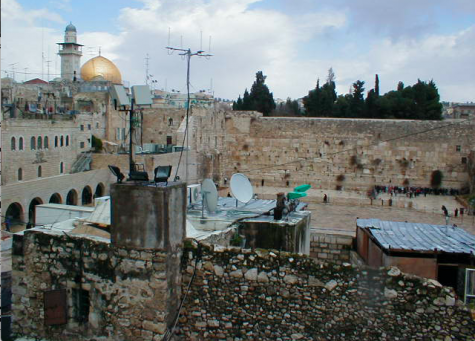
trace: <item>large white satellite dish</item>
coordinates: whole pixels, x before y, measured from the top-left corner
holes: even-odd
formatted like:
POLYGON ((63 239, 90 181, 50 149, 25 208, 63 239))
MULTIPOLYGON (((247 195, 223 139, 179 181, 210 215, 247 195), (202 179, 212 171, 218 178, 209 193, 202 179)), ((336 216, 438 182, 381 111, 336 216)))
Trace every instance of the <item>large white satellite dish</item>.
POLYGON ((214 183, 211 179, 206 179, 202 182, 201 189, 203 199, 203 203, 201 204, 205 205, 206 203, 206 208, 208 212, 212 212, 216 211, 218 199, 218 194, 217 189, 214 183))
POLYGON ((252 185, 246 175, 239 173, 237 173, 232 175, 230 182, 230 186, 232 194, 237 200, 243 203, 249 202, 253 197, 253 189, 252 185))

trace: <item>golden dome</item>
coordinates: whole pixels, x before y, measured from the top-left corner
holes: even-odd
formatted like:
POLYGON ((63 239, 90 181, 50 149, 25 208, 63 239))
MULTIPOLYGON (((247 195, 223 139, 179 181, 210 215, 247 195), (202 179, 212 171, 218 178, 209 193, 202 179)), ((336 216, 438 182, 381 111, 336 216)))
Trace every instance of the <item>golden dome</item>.
POLYGON ((122 84, 121 74, 119 70, 114 63, 107 59, 101 56, 98 56, 91 59, 84 64, 81 69, 81 78, 85 81, 102 80, 106 80, 110 81, 115 84, 122 84))

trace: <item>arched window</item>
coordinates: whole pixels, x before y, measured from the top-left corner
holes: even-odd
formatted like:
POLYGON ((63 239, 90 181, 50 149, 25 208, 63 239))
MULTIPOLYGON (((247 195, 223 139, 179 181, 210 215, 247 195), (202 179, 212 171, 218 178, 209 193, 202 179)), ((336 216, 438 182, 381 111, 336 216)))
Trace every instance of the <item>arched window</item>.
POLYGON ((37 149, 42 149, 42 138, 40 135, 37 139, 37 149))
POLYGON ((62 161, 60 164, 60 174, 63 174, 64 170, 64 164, 62 161))
POLYGON ((54 146, 55 148, 58 147, 58 136, 55 136, 55 141, 54 146))
POLYGON ((18 171, 18 181, 22 181, 23 177, 23 173, 22 168, 19 168, 18 171))
POLYGON ((69 146, 69 135, 67 135, 66 138, 66 146, 69 146))
POLYGON ((38 177, 42 177, 42 166, 41 165, 39 166, 38 167, 37 173, 38 177))
POLYGON ((173 119, 171 118, 169 118, 168 123, 169 126, 172 126, 173 124, 173 119))
POLYGON ((64 138, 62 135, 60 138, 60 146, 63 147, 64 145, 64 138))
POLYGON ((19 150, 23 150, 24 148, 24 142, 23 137, 20 137, 19 140, 19 150))
POLYGON ((45 136, 44 139, 44 148, 47 149, 49 148, 49 140, 47 136, 45 136))
POLYGON ((35 150, 36 148, 36 141, 35 137, 31 137, 31 139, 30 146, 31 150, 35 150))
POLYGON ((16 141, 15 137, 12 137, 11 140, 11 149, 12 151, 16 150, 16 141))

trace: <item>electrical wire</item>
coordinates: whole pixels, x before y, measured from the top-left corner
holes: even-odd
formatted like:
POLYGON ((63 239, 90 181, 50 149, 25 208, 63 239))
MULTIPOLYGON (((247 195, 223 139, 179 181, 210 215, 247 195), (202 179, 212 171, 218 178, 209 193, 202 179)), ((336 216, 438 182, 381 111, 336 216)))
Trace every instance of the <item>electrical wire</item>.
POLYGON ((188 284, 187 289, 183 298, 180 303, 176 316, 173 323, 173 327, 170 329, 168 329, 163 338, 163 340, 167 341, 171 340, 172 337, 180 316, 183 305, 190 291, 191 287, 192 284, 196 274, 197 266, 198 262, 201 258, 202 248, 201 244, 197 241, 198 245, 197 255, 196 255, 194 268, 192 276, 188 284))

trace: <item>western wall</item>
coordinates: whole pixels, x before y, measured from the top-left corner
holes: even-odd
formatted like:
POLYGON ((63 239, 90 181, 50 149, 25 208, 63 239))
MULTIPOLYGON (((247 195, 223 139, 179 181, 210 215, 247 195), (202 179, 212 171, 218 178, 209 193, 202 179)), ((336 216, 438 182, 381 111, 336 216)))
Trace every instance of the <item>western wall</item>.
POLYGON ((440 170, 443 175, 442 187, 460 189, 468 186, 467 159, 475 143, 474 122, 460 121, 425 121, 391 120, 264 117, 258 112, 214 112, 204 116, 193 117, 194 144, 205 154, 204 166, 210 176, 222 184, 236 172, 244 173, 250 178, 254 186, 291 187, 307 182, 315 188, 351 190, 369 190, 373 185, 431 187, 430 180, 433 171, 440 170))

